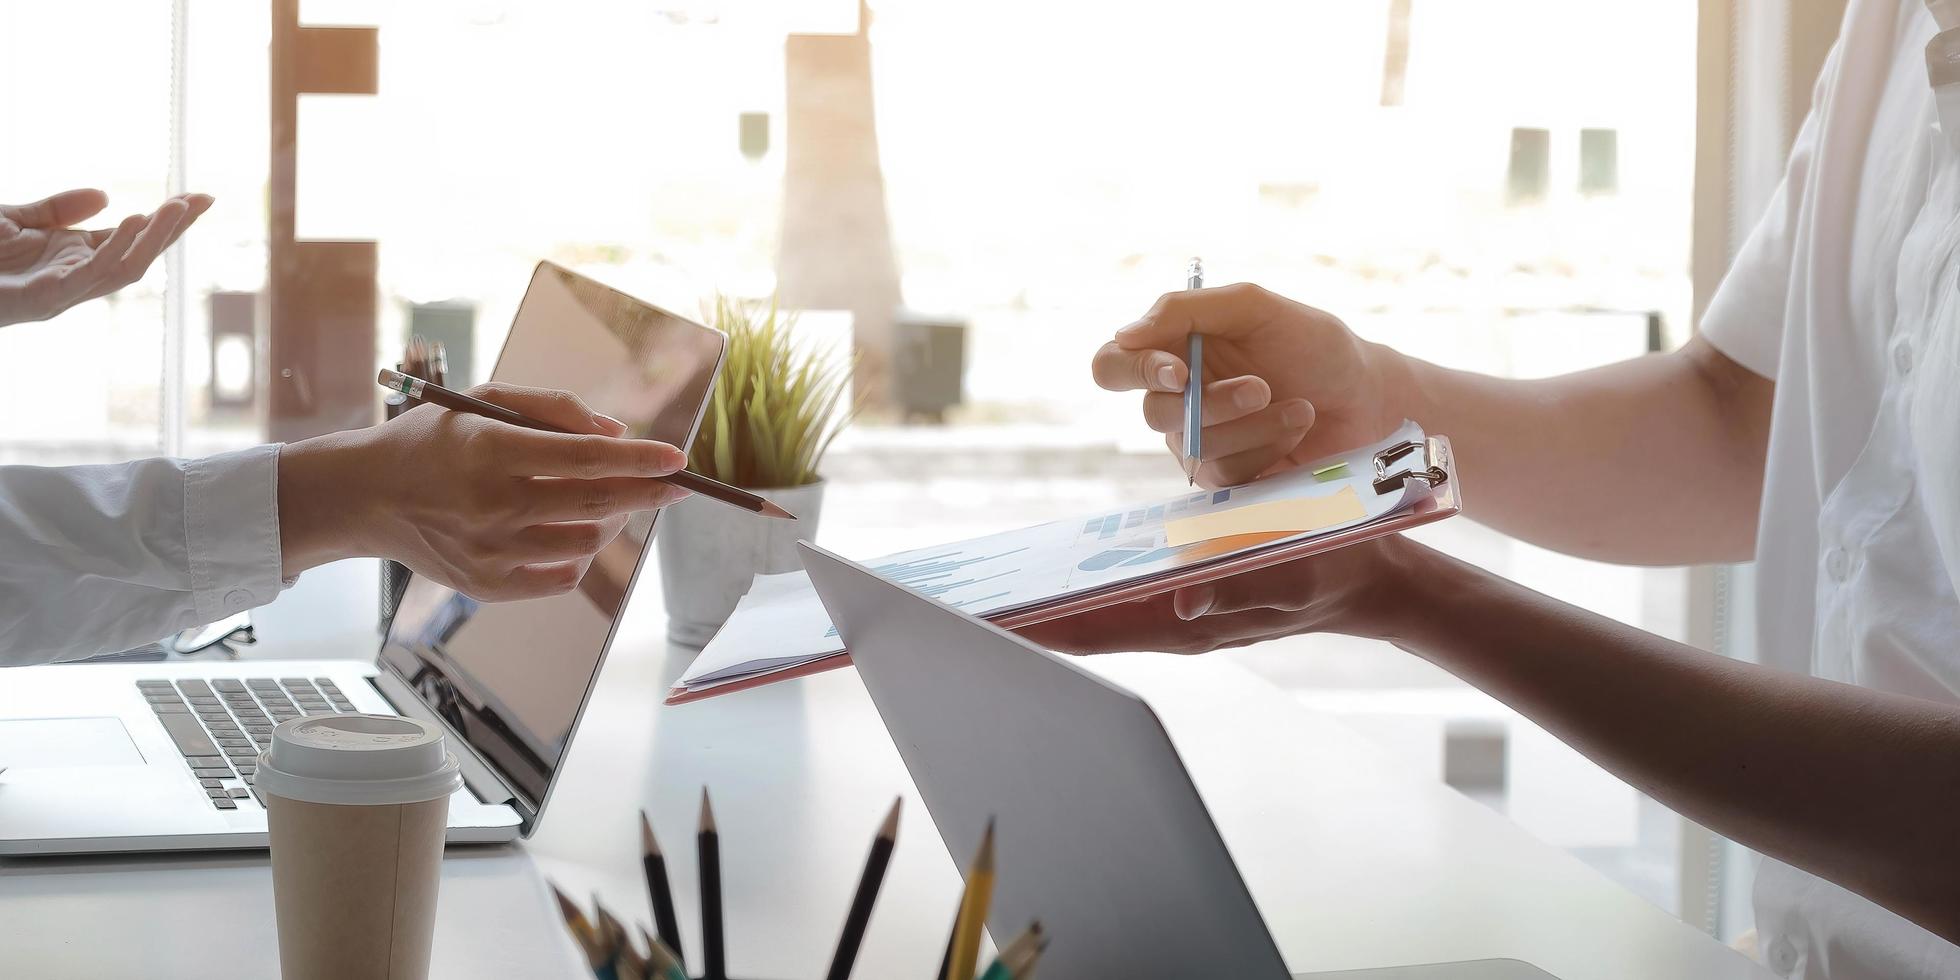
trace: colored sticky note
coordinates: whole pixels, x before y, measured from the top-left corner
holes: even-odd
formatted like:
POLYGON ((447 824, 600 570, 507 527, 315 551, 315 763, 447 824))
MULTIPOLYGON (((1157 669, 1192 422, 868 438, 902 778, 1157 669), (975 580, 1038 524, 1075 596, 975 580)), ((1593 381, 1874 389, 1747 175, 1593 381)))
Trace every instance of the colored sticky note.
POLYGON ((1287 534, 1307 533, 1361 519, 1366 515, 1365 508, 1351 485, 1331 495, 1287 499, 1248 505, 1166 522, 1168 545, 1175 547, 1234 535, 1282 533, 1287 534))
POLYGON ((1348 476, 1348 468, 1346 462, 1341 462, 1313 470, 1312 474, 1318 482, 1331 482, 1348 476))

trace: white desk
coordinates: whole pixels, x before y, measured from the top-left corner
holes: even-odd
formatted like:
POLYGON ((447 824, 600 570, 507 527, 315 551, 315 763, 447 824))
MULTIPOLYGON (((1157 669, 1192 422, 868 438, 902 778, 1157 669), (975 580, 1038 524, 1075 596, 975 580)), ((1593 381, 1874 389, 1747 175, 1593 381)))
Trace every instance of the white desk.
MULTIPOLYGON (((546 875, 577 896, 597 892, 620 914, 649 921, 637 864, 636 810, 647 806, 674 860, 676 896, 690 953, 699 954, 692 836, 700 786, 711 784, 722 832, 729 963, 736 976, 786 980, 820 977, 875 825, 894 793, 908 798, 900 841, 855 975, 870 978, 926 976, 939 963, 959 878, 855 674, 840 672, 674 709, 658 703, 685 658, 662 643, 657 583, 650 568, 595 693, 538 836, 521 846, 452 850, 446 863, 432 975, 447 980, 583 977, 542 884, 546 875)), ((1313 971, 1496 956, 1524 958, 1567 980, 1768 977, 1743 958, 1438 783, 1399 772, 1369 743, 1224 660, 1136 656, 1096 660, 1097 668, 1150 698, 1169 726, 1294 971, 1313 971)), ((26 977, 257 977, 277 974, 269 873, 264 854, 0 862, 0 975, 26 977)), ((344 637, 281 642, 278 608, 263 619, 267 640, 252 654, 366 653, 374 639, 355 617, 344 637)), ((349 609, 372 610, 373 575, 364 563, 313 574, 301 587, 346 591, 349 609)))

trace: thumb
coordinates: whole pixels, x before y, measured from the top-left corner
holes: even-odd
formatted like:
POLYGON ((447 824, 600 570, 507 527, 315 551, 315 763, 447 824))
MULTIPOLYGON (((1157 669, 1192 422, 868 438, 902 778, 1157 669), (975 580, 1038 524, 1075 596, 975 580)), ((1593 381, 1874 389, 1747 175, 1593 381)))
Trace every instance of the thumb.
POLYGON ((98 214, 107 206, 107 196, 103 191, 92 189, 76 189, 62 192, 32 204, 10 206, 0 205, 0 214, 12 220, 23 228, 51 229, 66 228, 98 214))

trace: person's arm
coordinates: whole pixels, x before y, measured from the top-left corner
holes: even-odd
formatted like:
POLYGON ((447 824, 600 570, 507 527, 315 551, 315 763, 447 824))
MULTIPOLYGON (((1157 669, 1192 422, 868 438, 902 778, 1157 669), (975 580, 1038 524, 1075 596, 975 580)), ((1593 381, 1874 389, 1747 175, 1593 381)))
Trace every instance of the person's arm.
POLYGON ((113 229, 80 230, 71 227, 100 213, 107 205, 107 196, 97 189, 70 190, 28 205, 0 205, 0 325, 49 319, 82 302, 103 296, 141 279, 156 258, 190 227, 213 203, 211 196, 192 193, 169 198, 152 214, 127 216, 113 229))
POLYGON ((1569 606, 1397 536, 1024 630, 1053 649, 1082 653, 1151 649, 1198 653, 1306 631, 1330 631, 1389 640, 1504 701, 1627 782, 1720 834, 1853 890, 1951 941, 1960 941, 1960 836, 1953 832, 1953 813, 1960 810, 1960 707, 1786 673, 1708 654, 1569 606))
MULTIPOLYGON (((1112 390, 1144 390, 1143 416, 1177 454, 1181 438, 1186 339, 1192 331, 1205 335, 1204 483, 1214 486, 1238 483, 1380 439, 1405 417, 1453 439, 1471 515, 1522 539, 1572 554, 1623 563, 1674 564, 1743 560, 1753 555, 1775 373, 1779 358, 1795 230, 1819 134, 1815 109, 1796 133, 1784 176, 1696 325, 1698 336, 1681 350, 1542 381, 1506 380, 1442 369, 1356 337, 1337 317, 1249 285, 1171 293, 1095 353, 1096 382, 1112 390)), ((1824 106, 1836 65, 1835 51, 1819 77, 1817 105, 1824 106)))
POLYGON ((1204 334, 1206 376, 1203 484, 1232 485, 1380 439, 1406 417, 1453 439, 1469 514, 1509 534, 1573 555, 1626 563, 1675 564, 1745 560, 1752 555, 1774 385, 1698 338, 1679 350, 1546 380, 1509 380, 1442 368, 1357 337, 1334 316, 1249 284, 1169 294, 1097 353, 1092 367, 1098 384, 1113 390, 1144 390, 1143 417, 1176 451, 1182 439, 1182 395, 1187 369, 1180 355, 1191 332, 1204 334), (1692 483, 1693 502, 1684 502, 1684 483, 1692 483))
POLYGON ((62 467, 0 466, 0 665, 13 666, 84 657, 131 648, 270 600, 283 590, 275 502, 279 447, 263 446, 196 460, 147 459, 118 464, 62 467))
POLYGON ((1453 440, 1470 515, 1500 531, 1567 554, 1627 564, 1672 565, 1749 560, 1754 552, 1774 386, 1698 337, 1679 350, 1545 380, 1510 380, 1442 368, 1404 356, 1392 360, 1393 387, 1407 392, 1404 415, 1453 440))
POLYGON ((1960 836, 1954 832, 1954 813, 1960 812, 1960 708, 1715 656, 1554 600, 1433 551, 1407 549, 1409 606, 1390 600, 1380 618, 1382 637, 1438 665, 1513 707, 1614 774, 1678 812, 1740 843, 1848 888, 1952 942, 1960 942, 1960 836))
POLYGON ((485 385, 473 394, 582 434, 540 432, 423 405, 385 424, 280 446, 263 446, 199 460, 148 459, 100 467, 0 467, 0 666, 85 657, 133 647, 271 601, 305 569, 343 558, 368 555, 400 560, 416 573, 485 601, 559 594, 577 586, 593 557, 615 538, 631 513, 661 508, 686 493, 654 479, 685 466, 680 450, 654 441, 617 438, 625 428, 564 392, 485 385))

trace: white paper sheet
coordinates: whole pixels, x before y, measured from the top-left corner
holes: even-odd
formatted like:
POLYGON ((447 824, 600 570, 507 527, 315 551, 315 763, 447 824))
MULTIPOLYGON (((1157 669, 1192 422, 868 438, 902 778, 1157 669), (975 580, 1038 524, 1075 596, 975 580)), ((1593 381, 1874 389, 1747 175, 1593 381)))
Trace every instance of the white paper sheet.
MULTIPOLYGON (((1423 442, 1424 434, 1413 421, 1384 440, 1266 480, 1222 491, 1197 491, 1156 503, 895 554, 867 563, 875 572, 976 615, 994 615, 1117 584, 1150 578, 1222 557, 1367 523, 1405 509, 1426 492, 1420 482, 1405 483, 1405 489, 1377 495, 1371 487, 1376 452, 1402 441, 1423 442), (1350 488, 1362 498, 1366 512, 1360 518, 1248 545, 1238 537, 1173 546, 1167 544, 1165 522, 1281 500, 1337 495, 1350 488), (1334 479, 1317 478, 1313 472, 1345 461, 1347 469, 1334 479)), ((844 650, 805 572, 758 576, 731 616, 679 681, 682 688, 697 691, 800 665, 844 650)), ((1422 459, 1420 452, 1403 458, 1389 472, 1406 471, 1422 459)))

